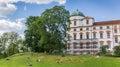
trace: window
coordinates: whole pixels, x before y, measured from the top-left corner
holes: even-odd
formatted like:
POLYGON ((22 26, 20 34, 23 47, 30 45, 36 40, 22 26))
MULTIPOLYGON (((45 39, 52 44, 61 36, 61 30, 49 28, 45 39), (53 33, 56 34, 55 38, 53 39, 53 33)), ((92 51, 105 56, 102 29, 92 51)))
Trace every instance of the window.
POLYGON ((89 38, 89 34, 87 32, 86 37, 88 40, 89 38))
POLYGON ((74 25, 76 25, 76 20, 74 20, 74 25))
POLYGON ((90 47, 90 43, 86 43, 86 48, 89 49, 90 47))
POLYGON ((114 29, 114 32, 117 33, 117 29, 114 29))
POLYGON ((74 34, 74 40, 76 40, 76 34, 74 34))
POLYGON ((89 28, 86 28, 86 30, 89 30, 89 28))
POLYGON ((110 38, 110 32, 107 32, 107 38, 110 38))
POLYGON ((93 37, 95 40, 96 36, 96 33, 93 33, 93 37))
POLYGON ((77 43, 75 42, 72 44, 74 45, 74 49, 77 49, 77 43))
POLYGON ((103 38, 103 33, 100 33, 100 38, 103 38))
POLYGON ((80 43, 80 49, 83 49, 83 43, 80 43))
POLYGON ((93 27, 93 30, 96 30, 96 27, 93 27))
POLYGON ((115 28, 116 29, 117 29, 117 25, 113 27, 115 28))
POLYGON ((76 31, 76 29, 73 30, 76 31))
POLYGON ((100 46, 103 46, 104 42, 105 41, 100 41, 100 46))
POLYGON ((81 40, 83 36, 81 35, 83 34, 80 34, 80 38, 81 40))
POLYGON ((100 27, 100 29, 103 29, 103 27, 100 27))
POLYGON ((111 49, 111 42, 108 41, 107 44, 109 49, 110 47, 111 49))
POLYGON ((93 48, 97 48, 97 45, 95 44, 93 44, 93 48))
POLYGON ((107 25, 107 29, 110 29, 109 25, 108 27, 107 25))
POLYGON ((80 31, 82 31, 82 28, 80 28, 80 31))
POLYGON ((70 45, 72 44, 68 43, 68 49, 70 49, 70 45))
POLYGON ((86 20, 86 24, 89 24, 89 20, 86 20))
POLYGON ((118 43, 118 38, 116 36, 115 41, 115 43, 118 43))
POLYGON ((68 34, 68 41, 70 41, 70 34, 68 34))

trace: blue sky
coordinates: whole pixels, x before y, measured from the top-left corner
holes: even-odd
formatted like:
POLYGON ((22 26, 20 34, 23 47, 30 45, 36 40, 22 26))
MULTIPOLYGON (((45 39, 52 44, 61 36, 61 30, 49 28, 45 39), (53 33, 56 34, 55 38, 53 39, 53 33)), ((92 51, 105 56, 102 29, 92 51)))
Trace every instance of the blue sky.
POLYGON ((1 27, 0 31, 0 35, 5 32, 8 32, 13 31, 17 32, 21 35, 23 36, 23 33, 25 29, 25 19, 30 16, 40 16, 42 12, 46 9, 48 9, 56 5, 60 5, 65 6, 65 8, 71 12, 71 13, 75 11, 77 9, 85 14, 85 16, 90 16, 95 18, 95 21, 99 21, 116 20, 120 20, 120 6, 119 8, 120 4, 119 5, 120 1, 120 0, 0 0, 0 27, 1 27))

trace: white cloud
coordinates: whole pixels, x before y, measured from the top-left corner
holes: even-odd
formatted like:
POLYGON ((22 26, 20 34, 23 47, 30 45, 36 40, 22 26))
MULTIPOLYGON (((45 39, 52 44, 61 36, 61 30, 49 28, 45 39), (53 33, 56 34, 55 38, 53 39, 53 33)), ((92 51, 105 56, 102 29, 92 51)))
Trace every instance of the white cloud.
POLYGON ((41 4, 48 4, 54 2, 58 2, 60 4, 65 4, 66 0, 20 0, 20 1, 28 3, 32 3, 41 4))
POLYGON ((0 22, 0 35, 4 33, 5 32, 13 32, 11 31, 17 32, 17 33, 23 29, 24 25, 24 24, 21 22, 25 19, 21 18, 19 20, 18 18, 15 22, 9 21, 11 20, 1 19, 0 22))
POLYGON ((15 5, 8 3, 0 2, 0 17, 3 17, 7 15, 12 13, 17 9, 15 5))
POLYGON ((21 1, 21 2, 30 3, 43 4, 48 4, 52 2, 58 2, 60 4, 65 4, 66 2, 66 0, 0 0, 0 2, 9 3, 15 3, 21 1))
MULTIPOLYGON (((60 4, 65 4, 66 2, 66 0, 0 0, 0 17, 3 17, 14 12, 17 8, 13 3, 16 3, 21 1, 22 2, 29 3, 42 4, 48 4, 54 2, 56 2, 60 4)), ((26 10, 26 7, 24 7, 24 10, 26 10)))

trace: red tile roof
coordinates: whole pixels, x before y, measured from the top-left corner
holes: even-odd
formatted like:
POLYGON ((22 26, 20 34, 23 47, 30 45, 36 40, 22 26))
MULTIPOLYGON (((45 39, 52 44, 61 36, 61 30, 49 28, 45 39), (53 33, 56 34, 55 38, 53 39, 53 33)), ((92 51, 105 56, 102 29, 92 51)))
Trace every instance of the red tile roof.
POLYGON ((116 24, 120 24, 120 20, 111 20, 113 21, 108 21, 96 22, 93 23, 94 26, 99 25, 109 25, 116 24))

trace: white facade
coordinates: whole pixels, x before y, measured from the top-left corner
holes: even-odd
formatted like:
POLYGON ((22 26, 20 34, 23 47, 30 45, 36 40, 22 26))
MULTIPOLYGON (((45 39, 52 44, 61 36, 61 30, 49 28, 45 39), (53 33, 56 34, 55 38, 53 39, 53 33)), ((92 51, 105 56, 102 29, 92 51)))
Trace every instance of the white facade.
POLYGON ((108 51, 112 52, 114 47, 114 46, 119 45, 120 39, 120 20, 110 21, 98 22, 94 22, 94 18, 88 17, 84 17, 79 15, 77 16, 72 16, 70 17, 70 21, 68 35, 68 39, 67 52, 70 54, 93 54, 99 52, 101 46, 106 45, 108 46, 108 51))

